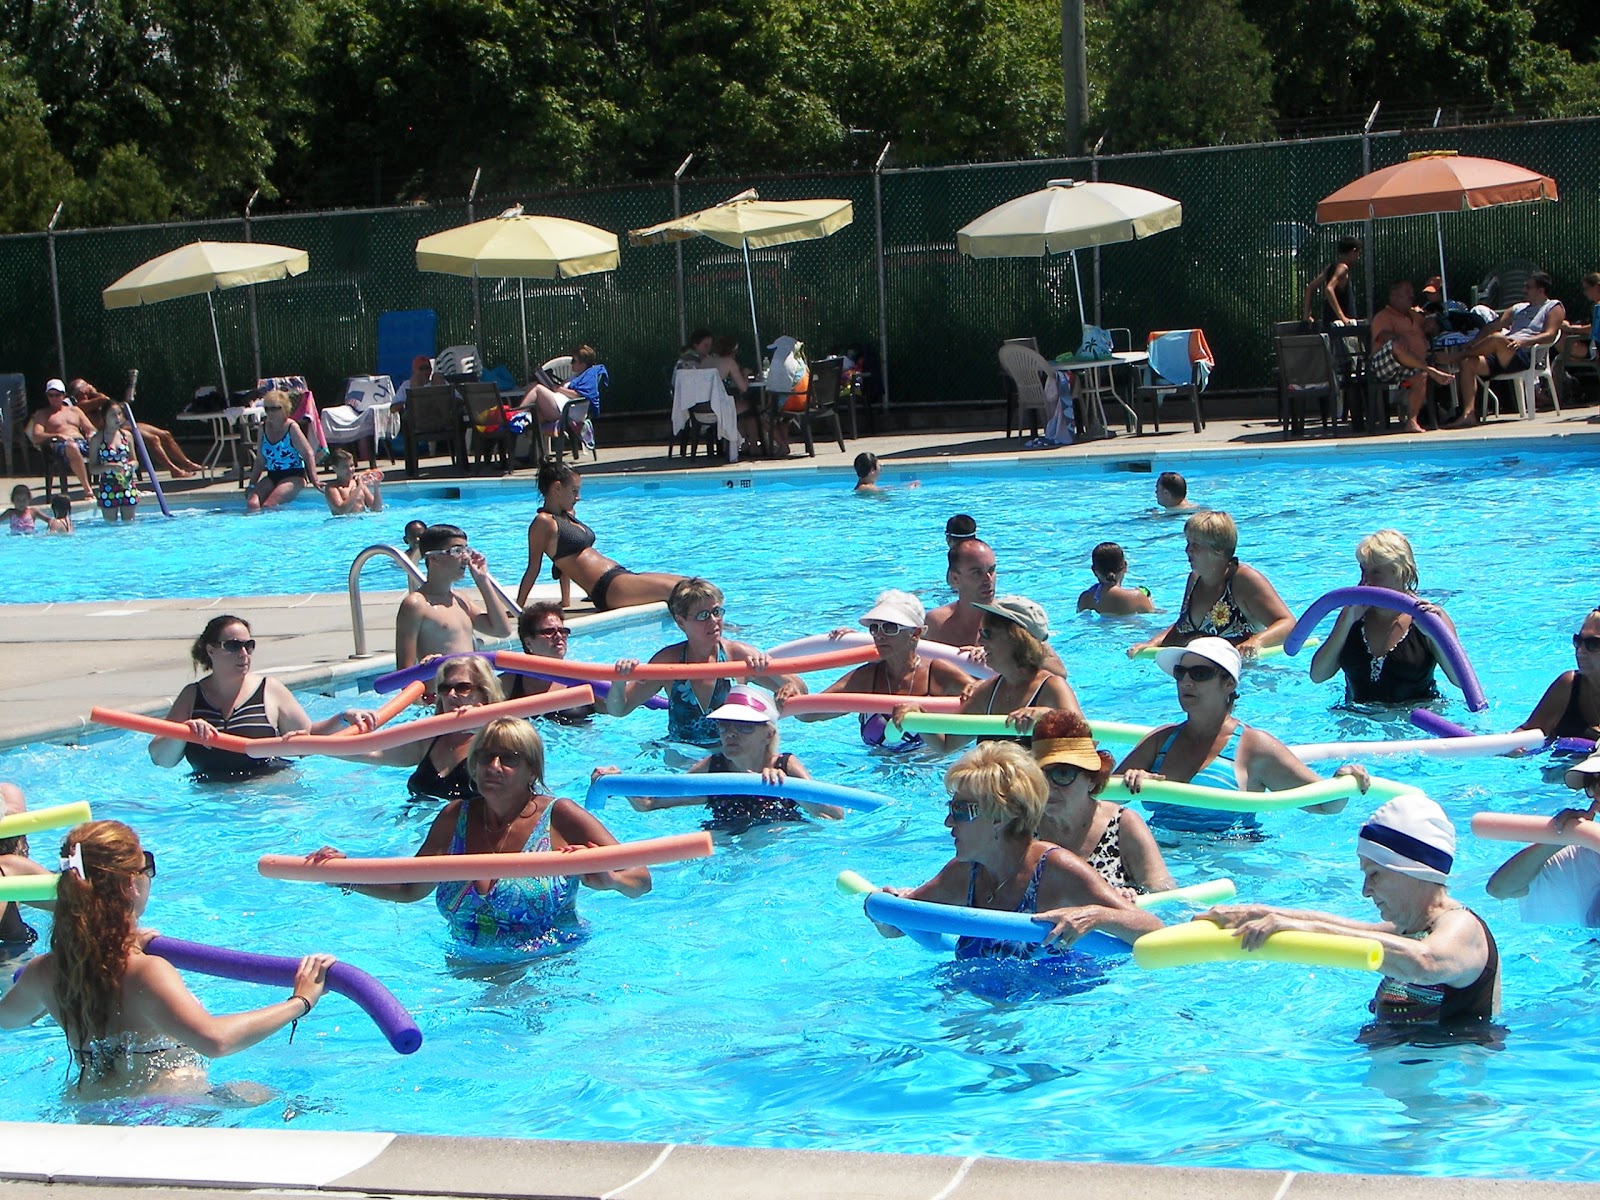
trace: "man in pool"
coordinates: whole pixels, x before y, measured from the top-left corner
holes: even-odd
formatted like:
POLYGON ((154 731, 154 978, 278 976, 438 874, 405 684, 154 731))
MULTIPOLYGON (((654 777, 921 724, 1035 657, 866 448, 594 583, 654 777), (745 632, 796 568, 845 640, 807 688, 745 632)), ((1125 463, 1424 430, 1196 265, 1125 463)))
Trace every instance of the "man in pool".
POLYGON ((28 425, 29 438, 35 446, 62 457, 83 489, 86 500, 94 496, 86 465, 89 441, 97 432, 89 418, 69 401, 64 383, 59 379, 49 379, 46 384, 46 406, 37 410, 31 415, 28 425))
MULTIPOLYGON (((925 640, 966 648, 977 661, 983 661, 978 652, 983 613, 976 605, 993 603, 996 595, 997 563, 993 549, 974 535, 955 540, 947 554, 947 581, 957 594, 957 600, 927 612, 925 640)), ((1064 678, 1067 672, 1056 652, 1046 645, 1045 669, 1064 678)))
POLYGON ((1214 907, 1200 918, 1235 931, 1246 951, 1258 949, 1269 936, 1283 930, 1371 937, 1382 946, 1384 976, 1369 1007, 1375 1019, 1362 1041, 1407 1040, 1485 1031, 1500 1008, 1500 963, 1495 939, 1482 919, 1449 896, 1447 885, 1457 843, 1453 826, 1439 805, 1417 792, 1406 792, 1378 808, 1359 832, 1357 848, 1364 877, 1363 894, 1372 900, 1382 920, 1376 924, 1319 912, 1282 909, 1264 905, 1235 905, 1214 907))
POLYGON ((419 589, 408 594, 401 603, 396 620, 396 648, 397 670, 413 666, 429 657, 473 650, 475 632, 502 639, 513 632, 504 604, 495 594, 484 555, 469 548, 466 532, 453 525, 429 525, 419 542, 426 568, 426 578, 419 589), (482 596, 483 604, 453 591, 456 584, 469 571, 482 596))
POLYGON ((1156 481, 1155 494, 1162 515, 1191 514, 1197 509, 1197 505, 1187 497, 1187 483, 1182 475, 1174 471, 1168 471, 1161 474, 1156 481))

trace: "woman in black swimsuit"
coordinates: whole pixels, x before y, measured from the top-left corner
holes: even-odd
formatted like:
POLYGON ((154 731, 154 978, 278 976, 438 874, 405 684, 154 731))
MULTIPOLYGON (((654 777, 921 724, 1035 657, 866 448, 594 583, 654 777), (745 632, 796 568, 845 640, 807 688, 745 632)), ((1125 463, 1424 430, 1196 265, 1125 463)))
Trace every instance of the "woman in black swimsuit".
POLYGON ((323 735, 352 724, 363 730, 372 728, 373 716, 369 710, 349 710, 314 724, 294 696, 281 682, 250 671, 256 643, 248 623, 238 616, 222 615, 211 620, 191 647, 191 658, 198 667, 209 669, 209 674, 182 689, 165 719, 185 723, 202 740, 190 743, 173 737, 153 737, 147 750, 153 764, 168 769, 187 759, 199 779, 245 778, 282 769, 288 762, 277 758, 258 759, 207 744, 220 732, 253 739, 273 738, 297 730, 323 735))
MULTIPOLYGON (((1345 696, 1347 703, 1408 704, 1439 698, 1433 672, 1437 665, 1454 686, 1461 686, 1444 654, 1410 614, 1373 606, 1357 605, 1343 608, 1328 638, 1317 650, 1310 663, 1310 679, 1321 683, 1341 670, 1345 676, 1345 696)), ((1360 541, 1356 551, 1361 585, 1414 594, 1418 585, 1418 573, 1410 542, 1396 530, 1385 528, 1360 541)), ((1453 632, 1453 623, 1441 607, 1423 602, 1420 608, 1443 621, 1453 632)))
POLYGON ((1518 729, 1539 729, 1549 737, 1573 737, 1593 739, 1600 735, 1600 607, 1589 613, 1572 639, 1577 669, 1562 673, 1549 686, 1534 710, 1518 729))
MULTIPOLYGON (((412 799, 465 800, 479 795, 472 781, 467 759, 475 728, 444 734, 429 741, 416 741, 378 751, 336 757, 388 766, 415 768, 406 785, 412 799)), ((449 659, 440 665, 433 680, 437 714, 503 701, 501 686, 484 658, 473 657, 449 659)))
POLYGON ((599 611, 665 601, 682 576, 659 573, 635 573, 594 550, 595 532, 573 514, 580 497, 581 477, 568 465, 548 462, 541 467, 536 481, 544 502, 528 529, 529 563, 518 588, 517 603, 524 606, 537 581, 542 559, 550 558, 553 576, 561 581, 563 607, 570 607, 570 584, 575 580, 599 611))

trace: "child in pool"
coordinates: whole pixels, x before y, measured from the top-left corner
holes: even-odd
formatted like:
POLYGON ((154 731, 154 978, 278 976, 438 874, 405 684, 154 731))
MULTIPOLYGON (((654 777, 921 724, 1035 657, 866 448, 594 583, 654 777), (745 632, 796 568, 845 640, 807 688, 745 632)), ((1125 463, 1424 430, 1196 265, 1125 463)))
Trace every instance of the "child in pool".
POLYGON ((43 532, 69 532, 70 528, 48 510, 33 506, 31 490, 26 484, 18 484, 11 491, 11 507, 4 513, 11 535, 31 535, 41 531, 39 523, 44 523, 43 532))
POLYGON ((1154 612, 1155 608, 1148 589, 1122 587, 1129 566, 1121 546, 1113 542, 1103 542, 1093 549, 1091 561, 1092 570, 1098 582, 1079 596, 1076 611, 1094 611, 1106 616, 1119 616, 1154 612))
MULTIPOLYGON (((879 485, 878 481, 881 471, 879 461, 875 453, 863 452, 856 456, 854 463, 857 481, 853 489, 854 494, 885 494, 889 489, 879 485)), ((914 488, 920 486, 920 480, 912 480, 906 486, 914 488)))
POLYGON ((383 501, 381 489, 382 473, 375 470, 356 474, 354 460, 349 451, 341 447, 332 452, 332 465, 336 477, 325 486, 324 494, 330 513, 334 515, 344 515, 382 511, 383 501))

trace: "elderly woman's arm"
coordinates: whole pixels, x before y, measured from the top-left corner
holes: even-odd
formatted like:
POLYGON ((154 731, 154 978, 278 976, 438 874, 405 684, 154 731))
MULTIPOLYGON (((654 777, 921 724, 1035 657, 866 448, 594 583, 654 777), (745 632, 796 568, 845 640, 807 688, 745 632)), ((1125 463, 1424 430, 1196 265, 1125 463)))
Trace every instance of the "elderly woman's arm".
POLYGON ((1326 681, 1339 672, 1339 660, 1346 642, 1366 613, 1367 605, 1353 605, 1342 609, 1327 639, 1318 647, 1311 660, 1309 674, 1312 681, 1318 683, 1326 681))
POLYGON ((1259 631, 1238 644, 1237 648, 1243 656, 1248 657, 1266 648, 1282 645, 1293 629, 1295 621, 1287 606, 1264 575, 1252 568, 1242 564, 1236 569, 1233 581, 1233 595, 1246 617, 1259 631))

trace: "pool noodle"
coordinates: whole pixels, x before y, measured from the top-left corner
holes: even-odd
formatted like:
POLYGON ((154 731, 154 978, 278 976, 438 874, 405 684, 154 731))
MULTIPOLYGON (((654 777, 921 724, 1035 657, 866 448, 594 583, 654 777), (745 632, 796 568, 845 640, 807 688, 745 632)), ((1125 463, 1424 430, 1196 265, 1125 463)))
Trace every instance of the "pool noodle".
POLYGON ((449 661, 477 657, 486 658, 491 666, 496 666, 497 651, 469 651, 449 654, 378 676, 374 681, 374 690, 380 694, 386 694, 415 682, 422 682, 425 686, 432 683, 439 668, 449 661))
POLYGON ((710 833, 699 832, 619 844, 562 851, 371 858, 337 858, 315 863, 300 855, 263 855, 258 862, 258 872, 266 878, 329 884, 356 884, 469 882, 474 880, 570 876, 707 857, 713 852, 710 833))
POLYGON ((1575 821, 1567 830, 1557 830, 1553 819, 1538 816, 1480 812, 1471 817, 1471 829, 1474 835, 1482 839, 1551 845, 1578 845, 1600 851, 1600 827, 1592 820, 1575 821))
MULTIPOLYGON (((179 969, 238 981, 292 988, 300 959, 263 955, 158 936, 146 943, 144 953, 164 958, 179 969)), ((379 980, 362 970, 344 962, 335 962, 327 971, 327 989, 345 996, 365 1010, 396 1051, 404 1056, 415 1052, 424 1040, 412 1016, 379 980)))
POLYGON ((1153 732, 1155 727, 1123 722, 1088 720, 1092 738, 1102 741, 1124 743, 1136 743, 1153 732))
POLYGON ((889 803, 891 798, 882 794, 817 780, 788 777, 780 784, 767 784, 758 773, 693 773, 673 774, 622 773, 601 776, 591 782, 585 804, 591 811, 603 808, 607 796, 618 795, 675 797, 731 795, 758 795, 813 804, 832 804, 862 812, 873 811, 889 803))
POLYGON ((1563 753, 1579 753, 1587 755, 1595 753, 1598 744, 1593 740, 1579 737, 1559 737, 1552 739, 1548 748, 1554 752, 1563 753))
POLYGON ((23 901, 50 901, 56 899, 58 873, 36 874, 0 877, 0 903, 23 901))
POLYGON ((1164 927, 1141 936, 1133 945, 1134 962, 1146 971, 1220 961, 1268 961, 1372 971, 1380 969, 1383 958, 1382 945, 1372 938, 1287 930, 1269 935, 1260 948, 1246 951, 1237 936, 1211 922, 1202 919, 1184 924, 1164 927))
POLYGON ((1411 710, 1408 716, 1411 724, 1421 730, 1437 737, 1452 738, 1472 736, 1471 731, 1460 725, 1428 709, 1419 707, 1411 710))
POLYGON ((887 716, 899 705, 913 703, 924 706, 924 711, 955 713, 962 702, 960 696, 907 696, 878 693, 841 692, 816 693, 796 696, 782 703, 782 716, 816 713, 841 714, 879 714, 887 716))
POLYGON ((1358 783, 1353 776, 1342 776, 1273 792, 1251 792, 1146 778, 1137 794, 1128 791, 1120 776, 1111 779, 1101 794, 1102 798, 1120 800, 1124 797, 1179 806, 1229 812, 1270 812, 1302 808, 1340 798, 1350 799, 1360 793, 1358 783))
MULTIPOLYGON (((160 509, 166 517, 172 518, 173 514, 168 505, 137 422, 133 417, 131 401, 126 401, 132 436, 140 462, 150 481, 160 509)), ((129 385, 131 393, 137 376, 137 370, 131 370, 129 385)))
MULTIPOLYGON (((1053 926, 1036 921, 1031 914, 972 908, 913 900, 879 891, 867 895, 864 906, 866 913, 873 920, 908 932, 910 926, 925 932, 1038 944, 1043 942, 1053 926)), ((1120 939, 1097 931, 1090 931, 1073 943, 1071 948, 1101 957, 1126 955, 1130 947, 1120 939)))
MULTIPOLYGON (((536 672, 531 670, 507 668, 507 673, 516 675, 545 680, 567 686, 575 686, 584 685, 583 681, 546 672, 536 672)), ((654 710, 662 710, 669 707, 669 700, 664 696, 657 694, 651 696, 645 703, 643 707, 654 710)), ((605 681, 594 681, 588 684, 597 698, 603 699, 609 694, 612 684, 605 681)), ((551 659, 552 663, 565 661, 551 659)))
MULTIPOLYGON (((815 635, 793 640, 770 650, 769 654, 776 657, 811 653, 837 647, 863 647, 876 645, 870 635, 863 632, 851 631, 836 639, 827 635, 815 635)), ((917 642, 916 653, 922 657, 949 662, 975 678, 982 679, 993 677, 992 669, 967 657, 959 647, 922 638, 917 642)))
MULTIPOLYGON (((1231 879, 1221 878, 1167 890, 1135 896, 1132 901, 1138 908, 1147 909, 1170 903, 1210 904, 1234 898, 1237 894, 1235 884, 1231 879)), ((849 895, 870 893, 878 890, 877 886, 857 872, 848 869, 840 872, 835 881, 839 892, 849 895)))
POLYGON ((1007 724, 1005 714, 977 714, 911 712, 899 723, 906 732, 945 734, 968 736, 993 735, 1017 738, 1027 736, 1025 732, 1007 724))
POLYGON ((1408 614, 1434 643, 1455 672, 1470 710, 1481 711, 1489 707, 1482 688, 1458 639, 1448 625, 1437 616, 1421 609, 1422 600, 1412 595, 1383 588, 1357 586, 1334 589, 1312 603, 1300 617, 1284 643, 1284 653, 1291 655, 1298 653, 1317 624, 1333 609, 1353 605, 1373 606, 1408 614))
MULTIPOLYGON (((700 680, 803 673, 847 665, 856 665, 876 659, 875 647, 839 649, 820 654, 770 660, 765 667, 757 669, 744 660, 688 663, 642 663, 626 677, 626 681, 643 681, 700 680)), ((618 678, 614 664, 587 663, 563 659, 561 663, 563 673, 576 679, 615 682, 618 678)), ((497 652, 497 663, 502 669, 540 671, 547 669, 550 659, 510 651, 497 652)))
POLYGON ((1424 738, 1388 741, 1323 743, 1288 746, 1289 750, 1303 762, 1309 763, 1349 757, 1363 758, 1400 755, 1415 753, 1432 757, 1470 757, 1493 756, 1520 749, 1530 749, 1542 745, 1545 736, 1539 730, 1525 730, 1511 733, 1448 738, 1424 738))
POLYGON ((479 727, 498 717, 523 717, 594 701, 588 686, 550 691, 543 695, 453 711, 386 728, 366 732, 249 739, 221 732, 206 743, 185 724, 144 715, 94 707, 89 717, 96 722, 141 733, 207 745, 256 758, 266 758, 281 754, 291 757, 319 754, 340 755, 384 749, 450 733, 479 727))
POLYGON ((65 804, 26 811, 0 818, 0 839, 22 836, 32 833, 70 827, 93 819, 88 801, 79 801, 65 804))
MULTIPOLYGON (((427 686, 422 680, 408 684, 394 697, 374 710, 374 720, 373 729, 382 727, 421 698, 427 690, 427 686)), ((360 732, 359 727, 352 725, 338 732, 333 736, 353 736, 360 732)))
MULTIPOLYGON (((1261 648, 1255 652, 1253 656, 1243 658, 1244 663, 1257 659, 1271 657, 1286 653, 1285 647, 1281 644, 1261 648)), ((1153 645, 1142 647, 1131 656, 1135 659, 1152 659, 1166 646, 1153 645)), ((1314 645, 1318 644, 1319 639, 1309 637, 1304 644, 1309 645, 1314 645)))
MULTIPOLYGON (((952 936, 918 930, 901 930, 904 934, 917 944, 927 949, 944 952, 955 950, 956 939, 952 936)), ((876 886, 853 870, 843 870, 836 878, 836 886, 841 893, 848 895, 864 895, 878 891, 876 886)))

